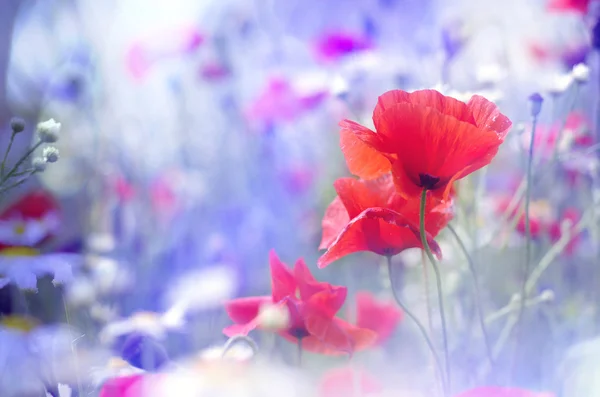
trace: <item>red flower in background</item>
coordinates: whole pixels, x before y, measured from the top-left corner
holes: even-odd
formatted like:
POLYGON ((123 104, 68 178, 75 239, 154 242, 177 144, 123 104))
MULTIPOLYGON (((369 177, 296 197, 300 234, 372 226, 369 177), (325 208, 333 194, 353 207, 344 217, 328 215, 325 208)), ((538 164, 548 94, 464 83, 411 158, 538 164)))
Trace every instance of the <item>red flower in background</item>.
MULTIPOLYGON (((344 177, 333 183, 338 195, 326 210, 322 223, 323 235, 319 249, 328 249, 318 261, 318 266, 322 268, 346 255, 361 251, 370 251, 383 256, 395 255, 409 248, 422 248, 419 230, 419 199, 415 197, 403 197, 396 188, 389 174, 376 180, 367 181, 344 177)), ((433 239, 452 217, 450 209, 451 201, 441 201, 436 196, 430 195, 427 202, 425 227, 430 248, 440 258, 441 252, 438 245, 433 239)))
POLYGON ((373 179, 391 171, 398 189, 406 196, 417 195, 424 189, 433 190, 442 194, 445 199, 449 197, 453 182, 489 164, 496 154, 512 123, 509 119, 500 112, 495 104, 480 96, 474 95, 467 104, 433 90, 423 90, 410 93, 400 90, 392 90, 380 96, 373 113, 374 131, 350 120, 341 121, 341 144, 350 172, 364 179, 373 179))
POLYGON ((359 396, 371 396, 383 392, 383 387, 379 381, 369 373, 349 367, 333 368, 326 372, 319 384, 319 397, 336 397, 359 396))
POLYGON ((478 387, 480 388, 471 389, 467 391, 460 393, 454 397, 554 397, 554 395, 550 393, 542 393, 530 391, 522 389, 515 388, 493 387, 478 387))
POLYGON ((345 287, 334 286, 328 283, 316 281, 302 259, 298 260, 292 271, 280 261, 275 252, 270 252, 270 264, 272 283, 272 296, 240 298, 230 301, 225 305, 228 315, 236 324, 224 329, 224 333, 229 336, 247 333, 261 326, 259 315, 261 306, 266 303, 277 304, 288 309, 290 320, 288 326, 278 333, 286 339, 295 342, 301 337, 303 349, 317 353, 328 354, 352 353, 370 346, 377 337, 372 331, 356 327, 334 316, 345 302, 347 291, 345 287))
POLYGON ((42 190, 36 190, 21 197, 0 214, 0 250, 10 247, 20 246, 23 247, 38 247, 48 241, 58 229, 60 221, 60 208, 58 203, 51 194, 42 190))
POLYGON ((550 0, 546 8, 550 11, 559 12, 574 12, 583 14, 587 14, 590 2, 590 0, 550 0))
POLYGON ((403 313, 393 301, 386 302, 377 300, 370 292, 363 291, 356 294, 356 326, 374 331, 377 335, 376 345, 380 345, 386 342, 392 335, 400 322, 403 318, 403 313))

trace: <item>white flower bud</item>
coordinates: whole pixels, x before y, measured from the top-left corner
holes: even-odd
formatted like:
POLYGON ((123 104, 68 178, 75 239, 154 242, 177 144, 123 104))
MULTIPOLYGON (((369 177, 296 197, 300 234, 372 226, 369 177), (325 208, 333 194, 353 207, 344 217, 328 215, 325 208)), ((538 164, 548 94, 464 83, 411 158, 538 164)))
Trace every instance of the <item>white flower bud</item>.
POLYGON ((560 74, 562 75, 557 75, 549 79, 546 83, 546 89, 550 95, 559 95, 566 91, 574 80, 573 76, 570 74, 560 74))
POLYGON ((259 312, 258 317, 259 326, 263 329, 270 331, 276 332, 285 329, 289 326, 290 320, 290 316, 287 307, 279 305, 271 304, 263 304, 260 308, 259 312))
POLYGON ((574 80, 580 84, 585 83, 589 80, 590 70, 588 66, 582 63, 581 63, 574 66, 571 72, 571 74, 574 80))
POLYGON ((545 290, 539 295, 539 299, 544 302, 550 302, 554 300, 555 296, 554 292, 550 290, 545 290))
POLYGON ((45 159, 43 158, 37 157, 32 160, 32 165, 33 169, 37 172, 44 172, 47 167, 47 163, 45 159))
POLYGON ((58 161, 59 157, 59 151, 56 147, 50 146, 43 149, 42 155, 46 162, 51 163, 58 161))
POLYGON ((54 119, 49 119, 48 121, 42 122, 37 125, 37 133, 41 141, 45 143, 53 143, 57 141, 61 126, 61 123, 57 123, 54 119))

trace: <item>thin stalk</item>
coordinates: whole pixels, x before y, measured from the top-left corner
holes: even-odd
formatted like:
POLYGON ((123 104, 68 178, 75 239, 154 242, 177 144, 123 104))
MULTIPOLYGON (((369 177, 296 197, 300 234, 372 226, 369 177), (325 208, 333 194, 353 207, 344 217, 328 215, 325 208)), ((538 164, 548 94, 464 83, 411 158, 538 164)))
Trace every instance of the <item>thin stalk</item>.
POLYGON ((395 300, 400 307, 409 318, 414 321, 425 340, 434 358, 442 383, 444 394, 447 395, 447 386, 444 373, 444 369, 440 359, 424 325, 419 320, 408 308, 401 300, 394 286, 391 256, 386 256, 387 262, 388 273, 390 280, 390 285, 393 296, 395 300))
POLYGON ((227 340, 223 348, 222 353, 223 359, 229 351, 234 345, 238 343, 243 342, 249 346, 252 350, 255 356, 258 352, 258 347, 254 341, 250 337, 243 335, 236 335, 227 340))
MULTIPOLYGON (((521 288, 521 297, 518 315, 516 321, 516 325, 521 321, 526 308, 527 292, 526 286, 529 275, 529 269, 531 256, 532 244, 530 221, 530 208, 532 184, 534 145, 538 117, 535 115, 532 121, 532 126, 530 142, 527 165, 525 201, 524 205, 525 229, 525 234, 526 238, 525 245, 525 258, 523 280, 521 288)), ((518 329, 516 336, 515 343, 515 356, 520 343, 520 333, 518 329)), ((515 358, 513 355, 513 361, 515 358)))
POLYGON ((481 292, 478 283, 478 279, 474 263, 464 243, 450 223, 447 227, 454 236, 460 248, 463 252, 467 260, 468 264, 473 280, 475 296, 475 304, 482 333, 484 340, 487 355, 491 365, 493 368, 494 363, 489 336, 485 323, 483 312, 481 305, 481 292))
POLYGON ((300 369, 302 366, 302 354, 303 350, 302 345, 302 339, 304 339, 300 337, 296 339, 298 339, 297 346, 297 364, 300 369))
POLYGON ((428 258, 431 263, 435 273, 438 295, 438 300, 442 330, 444 350, 447 385, 446 394, 448 393, 451 388, 451 379, 450 358, 448 344, 446 320, 444 307, 443 292, 440 271, 437 262, 432 253, 427 240, 425 228, 425 216, 427 193, 427 189, 423 189, 420 205, 420 233, 421 241, 428 258))
POLYGON ((38 141, 35 145, 28 150, 25 154, 13 167, 7 174, 0 179, 0 186, 4 185, 5 182, 16 173, 18 169, 23 163, 35 150, 41 146, 44 142, 40 141, 38 141))
POLYGON ((13 131, 11 135, 9 143, 4 155, 2 162, 0 166, 0 178, 4 177, 4 173, 7 159, 9 153, 12 147, 14 140, 15 137, 17 133, 13 131))

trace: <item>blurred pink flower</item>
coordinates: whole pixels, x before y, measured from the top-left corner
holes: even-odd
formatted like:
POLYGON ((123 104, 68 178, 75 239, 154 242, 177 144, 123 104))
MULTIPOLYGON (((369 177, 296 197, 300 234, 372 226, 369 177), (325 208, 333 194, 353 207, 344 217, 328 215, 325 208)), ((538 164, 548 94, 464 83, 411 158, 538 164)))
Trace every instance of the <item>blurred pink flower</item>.
POLYGON ((553 12, 572 12, 579 13, 584 15, 587 14, 590 2, 590 0, 550 0, 547 6, 547 10, 553 12))
POLYGON ((320 36, 316 41, 314 47, 315 52, 318 59, 324 62, 336 61, 345 56, 352 53, 367 50, 372 48, 372 44, 368 38, 364 36, 347 32, 334 32, 320 36))
POLYGON ((339 397, 354 396, 358 397, 365 396, 373 396, 383 392, 383 387, 379 381, 372 375, 368 372, 350 367, 333 368, 326 372, 319 383, 319 397, 339 397), (358 385, 358 390, 355 389, 358 385))
POLYGON ((305 112, 313 109, 325 99, 327 93, 323 91, 318 91, 308 94, 300 94, 296 92, 288 80, 280 77, 274 77, 269 80, 263 92, 254 100, 246 110, 246 116, 249 121, 256 122, 266 127, 278 122, 289 122, 297 118, 305 112))
POLYGON ((144 79, 147 74, 156 62, 173 57, 183 56, 191 54, 197 50, 204 41, 203 35, 193 26, 186 26, 155 32, 146 37, 140 38, 132 43, 126 54, 126 68, 133 78, 138 81, 144 79))

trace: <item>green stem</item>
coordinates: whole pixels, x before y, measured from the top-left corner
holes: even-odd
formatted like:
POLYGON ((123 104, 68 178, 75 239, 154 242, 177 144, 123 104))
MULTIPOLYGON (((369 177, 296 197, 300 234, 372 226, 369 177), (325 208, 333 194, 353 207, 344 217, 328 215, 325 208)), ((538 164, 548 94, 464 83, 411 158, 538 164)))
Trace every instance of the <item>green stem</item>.
POLYGON ((420 236, 423 247, 431 263, 435 273, 438 295, 438 301, 440 313, 444 350, 447 385, 446 393, 447 395, 451 387, 451 379, 450 358, 448 344, 446 320, 443 297, 443 292, 440 271, 437 262, 432 253, 427 240, 425 228, 425 218, 427 195, 427 189, 423 189, 420 205, 420 236))
POLYGON ((11 135, 9 143, 4 155, 2 162, 0 166, 0 178, 4 177, 4 172, 7 159, 9 153, 12 147, 14 140, 15 136, 17 133, 13 131, 11 135))
POLYGON ((425 340, 432 354, 442 381, 442 385, 445 395, 447 395, 447 386, 445 378, 444 371, 441 361, 431 340, 424 325, 419 320, 408 308, 401 300, 394 286, 394 281, 392 269, 392 263, 391 256, 386 256, 388 272, 391 290, 394 298, 397 303, 407 316, 416 324, 425 340))
POLYGON ((297 346, 297 363, 299 368, 303 367, 302 366, 302 354, 303 350, 302 345, 302 339, 304 339, 300 337, 296 339, 298 339, 297 346))
POLYGON ((526 308, 527 294, 527 282, 529 275, 529 270, 532 244, 530 224, 530 208, 533 167, 534 145, 538 116, 534 116, 532 122, 532 127, 528 157, 526 175, 526 185, 524 209, 525 225, 525 234, 526 238, 525 245, 525 258, 523 280, 521 287, 521 291, 519 311, 516 319, 516 323, 518 327, 515 339, 515 349, 513 357, 513 363, 519 347, 520 341, 520 324, 526 308))
POLYGON ((484 339, 487 355, 491 365, 493 368, 494 363, 490 341, 486 326, 482 308, 481 305, 481 293, 479 288, 477 275, 474 263, 464 243, 450 223, 447 227, 454 236, 460 248, 463 252, 467 260, 470 271, 473 279, 475 296, 475 304, 481 329, 484 339))
POLYGON ((40 141, 38 141, 33 147, 28 150, 25 154, 13 167, 7 174, 7 175, 2 177, 0 181, 0 186, 4 185, 4 183, 16 173, 18 169, 23 163, 35 150, 41 146, 44 142, 40 141))

